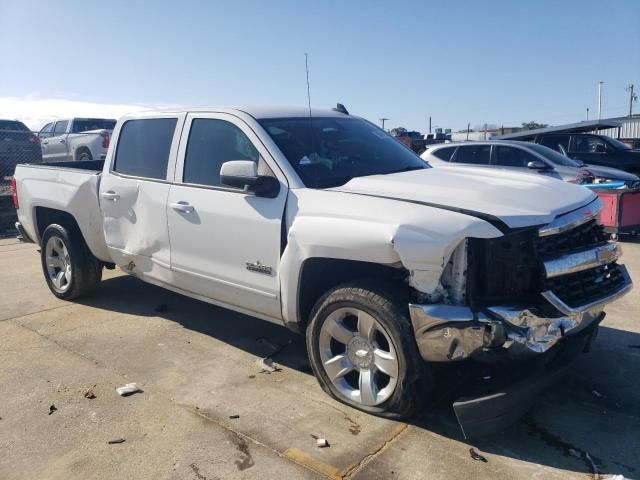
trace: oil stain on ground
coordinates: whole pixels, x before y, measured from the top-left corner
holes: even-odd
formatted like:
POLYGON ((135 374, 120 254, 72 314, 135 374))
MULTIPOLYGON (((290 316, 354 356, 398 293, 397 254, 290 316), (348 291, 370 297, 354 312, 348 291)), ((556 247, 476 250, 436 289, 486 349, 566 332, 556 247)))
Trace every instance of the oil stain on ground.
POLYGON ((250 452, 249 447, 245 439, 239 437, 234 440, 237 449, 242 455, 241 459, 237 460, 234 462, 238 469, 238 470, 243 471, 254 466, 254 461, 250 452))

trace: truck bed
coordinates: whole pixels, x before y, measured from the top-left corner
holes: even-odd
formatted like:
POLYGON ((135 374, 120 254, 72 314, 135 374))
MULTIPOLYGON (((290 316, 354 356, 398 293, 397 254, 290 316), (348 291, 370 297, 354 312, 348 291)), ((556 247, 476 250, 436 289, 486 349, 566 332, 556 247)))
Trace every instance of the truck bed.
POLYGON ((38 227, 38 215, 45 215, 52 210, 68 213, 73 216, 80 229, 89 248, 97 258, 106 262, 111 262, 103 231, 103 218, 99 202, 99 188, 104 161, 79 161, 38 164, 21 164, 16 167, 15 176, 19 200, 18 219, 29 238, 39 244, 41 232, 38 227))

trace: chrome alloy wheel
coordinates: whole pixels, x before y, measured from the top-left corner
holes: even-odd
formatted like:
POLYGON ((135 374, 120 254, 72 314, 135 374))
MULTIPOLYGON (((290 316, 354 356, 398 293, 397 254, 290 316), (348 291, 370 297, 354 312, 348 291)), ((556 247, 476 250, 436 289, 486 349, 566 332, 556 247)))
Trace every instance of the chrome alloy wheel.
POLYGON ((374 317, 357 308, 339 308, 331 313, 325 320, 321 328, 319 338, 319 351, 324 370, 337 390, 347 399, 367 406, 375 406, 387 400, 393 393, 397 384, 399 367, 397 355, 389 335, 374 317))
POLYGON ((59 293, 63 293, 70 287, 72 276, 72 270, 68 250, 62 239, 57 236, 51 236, 48 240, 45 247, 45 255, 47 272, 53 288, 59 293))

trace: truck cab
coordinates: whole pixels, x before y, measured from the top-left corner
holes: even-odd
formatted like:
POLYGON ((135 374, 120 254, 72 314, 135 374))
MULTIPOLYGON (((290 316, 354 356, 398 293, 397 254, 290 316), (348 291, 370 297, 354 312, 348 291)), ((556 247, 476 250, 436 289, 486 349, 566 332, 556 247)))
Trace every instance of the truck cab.
POLYGON ((331 110, 252 108, 158 111, 126 116, 118 121, 105 161, 65 162, 41 166, 19 165, 16 171, 14 197, 23 238, 40 243, 43 274, 54 296, 70 301, 97 289, 103 269, 116 266, 139 279, 185 295, 269 321, 305 335, 311 367, 322 388, 335 399, 360 410, 388 418, 405 418, 418 412, 438 391, 434 366, 468 368, 482 375, 483 395, 453 404, 466 436, 489 432, 519 417, 533 401, 534 395, 575 355, 590 345, 604 316, 604 306, 630 291, 632 285, 617 245, 608 240, 597 220, 602 204, 589 189, 547 178, 479 168, 433 168, 381 129, 339 107, 331 110))
POLYGON ((582 163, 605 166, 615 168, 636 174, 640 174, 640 150, 635 150, 620 141, 604 135, 589 134, 552 133, 537 135, 534 141, 582 163))

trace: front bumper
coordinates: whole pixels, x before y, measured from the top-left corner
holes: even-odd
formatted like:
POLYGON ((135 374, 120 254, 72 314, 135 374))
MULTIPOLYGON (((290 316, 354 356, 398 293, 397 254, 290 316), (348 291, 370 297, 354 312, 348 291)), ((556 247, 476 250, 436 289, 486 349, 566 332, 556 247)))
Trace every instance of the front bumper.
POLYGON ((559 342, 563 337, 576 334, 595 322, 601 316, 604 306, 628 293, 633 286, 625 266, 620 265, 625 280, 617 290, 604 297, 585 305, 571 308, 551 291, 542 292, 543 298, 558 312, 558 316, 543 316, 535 309, 522 308, 509 306, 493 306, 477 310, 468 307, 439 304, 418 305, 409 304, 410 315, 418 348, 423 359, 430 362, 453 362, 469 359, 481 361, 490 361, 498 355, 507 355, 511 358, 544 353, 559 342))

